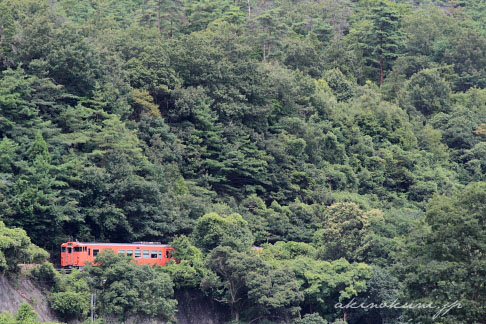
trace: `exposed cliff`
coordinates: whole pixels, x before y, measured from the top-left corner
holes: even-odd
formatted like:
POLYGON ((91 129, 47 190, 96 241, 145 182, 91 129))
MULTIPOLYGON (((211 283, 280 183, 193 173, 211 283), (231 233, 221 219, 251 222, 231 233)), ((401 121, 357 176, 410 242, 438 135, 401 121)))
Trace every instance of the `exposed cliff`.
POLYGON ((229 309, 205 296, 198 290, 183 290, 179 291, 176 291, 175 296, 178 301, 177 324, 222 324, 231 320, 230 312, 229 309))
POLYGON ((23 275, 17 277, 12 279, 8 279, 4 276, 0 274, 0 312, 9 312, 15 314, 22 303, 27 302, 35 309, 41 321, 57 321, 56 316, 49 307, 46 296, 30 279, 23 275))

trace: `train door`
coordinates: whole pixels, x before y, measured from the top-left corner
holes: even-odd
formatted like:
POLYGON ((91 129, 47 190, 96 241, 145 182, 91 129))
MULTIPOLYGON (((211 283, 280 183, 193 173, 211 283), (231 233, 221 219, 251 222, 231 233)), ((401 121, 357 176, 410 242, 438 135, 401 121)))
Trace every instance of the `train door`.
POLYGON ((72 265, 73 263, 73 253, 72 249, 74 248, 70 247, 67 247, 66 252, 66 260, 68 265, 72 265))

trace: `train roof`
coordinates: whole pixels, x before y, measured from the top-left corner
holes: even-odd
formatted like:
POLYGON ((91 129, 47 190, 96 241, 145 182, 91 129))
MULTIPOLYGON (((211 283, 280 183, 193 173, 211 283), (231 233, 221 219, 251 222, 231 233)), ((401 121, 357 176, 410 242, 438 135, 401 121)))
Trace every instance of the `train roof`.
POLYGON ((88 242, 67 242, 62 244, 62 246, 67 245, 69 244, 67 243, 72 243, 73 245, 77 245, 98 246, 130 246, 139 247, 143 246, 146 247, 171 247, 171 246, 167 244, 163 244, 156 242, 157 243, 145 242, 125 243, 108 243, 88 242))

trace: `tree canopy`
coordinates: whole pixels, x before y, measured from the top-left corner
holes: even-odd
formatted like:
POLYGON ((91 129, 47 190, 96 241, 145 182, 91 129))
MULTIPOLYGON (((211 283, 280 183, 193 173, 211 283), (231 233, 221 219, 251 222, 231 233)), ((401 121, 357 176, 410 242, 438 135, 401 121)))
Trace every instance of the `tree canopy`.
POLYGON ((254 0, 240 1, 218 0, 0 0, 0 272, 17 272, 19 263, 41 263, 48 258, 56 264, 60 243, 70 241, 113 242, 158 241, 175 245, 175 259, 164 268, 135 267, 129 260, 108 254, 100 256, 100 264, 72 276, 54 277, 49 266, 41 265, 32 276, 55 281, 48 300, 63 321, 84 321, 91 292, 99 293, 97 315, 128 321, 133 317, 174 320, 174 291, 196 291, 218 303, 236 320, 250 323, 388 323, 408 320, 429 323, 484 323, 484 184, 486 176, 486 35, 484 1, 408 0, 254 0), (337 309, 334 304, 355 301, 383 302, 393 298, 403 301, 444 303, 458 301, 463 305, 434 320, 428 311, 337 309))

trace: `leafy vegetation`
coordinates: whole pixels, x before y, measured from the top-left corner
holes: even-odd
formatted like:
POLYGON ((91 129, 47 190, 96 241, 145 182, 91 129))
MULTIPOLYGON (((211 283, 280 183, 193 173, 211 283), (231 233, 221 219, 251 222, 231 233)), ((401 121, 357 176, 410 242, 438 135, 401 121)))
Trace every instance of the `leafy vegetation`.
MULTIPOLYGON (((27 303, 23 303, 18 310, 16 316, 9 313, 0 313, 0 322, 4 324, 41 324, 39 323, 49 324, 48 322, 41 322, 38 320, 38 316, 35 312, 33 308, 27 303)), ((56 323, 49 323, 54 324, 56 323)))
POLYGON ((55 263, 59 244, 70 240, 114 242, 149 241, 173 242, 177 260, 162 268, 137 267, 119 256, 100 255, 100 266, 69 275, 58 275, 45 263, 31 274, 40 281, 51 284, 50 303, 64 321, 86 320, 91 293, 97 292, 97 315, 126 320, 132 316, 173 320, 176 308, 173 290, 198 289, 227 308, 235 321, 258 323, 393 323, 404 320, 426 323, 486 323, 484 305, 486 138, 486 32, 483 1, 341 0, 190 1, 186 0, 54 0, 0 0, 0 272, 17 271, 17 263, 41 263, 49 256, 55 263), (435 319, 433 310, 341 309, 333 306, 354 300, 367 303, 391 302, 396 299, 405 302, 461 303, 462 308, 455 308, 435 319))
POLYGON ((173 285, 168 275, 157 271, 149 266, 137 266, 135 263, 131 262, 131 258, 119 256, 110 251, 99 255, 95 260, 98 266, 88 266, 86 270, 92 281, 90 284, 99 295, 101 307, 100 312, 103 314, 110 314, 119 317, 121 321, 125 321, 130 314, 142 314, 149 317, 162 317, 171 320, 173 316, 177 302, 170 298, 173 294, 173 285))
POLYGON ((4 223, 0 221, 0 270, 2 273, 9 272, 14 272, 19 271, 18 264, 23 263, 34 263, 46 260, 50 255, 44 250, 31 243, 31 241, 24 230, 19 228, 11 229, 6 227, 4 223))

